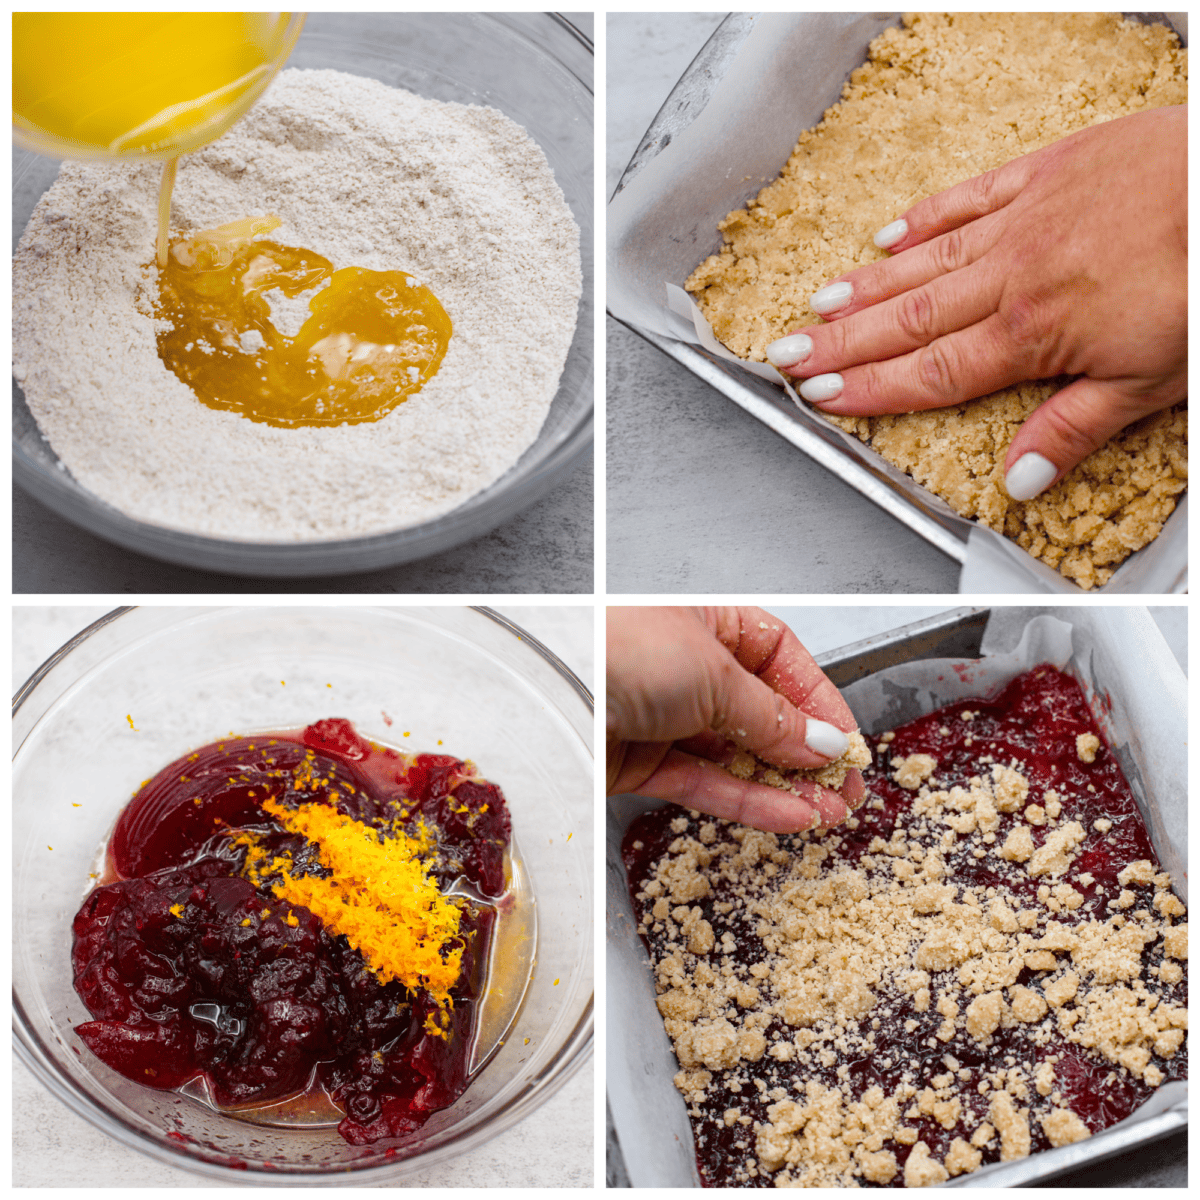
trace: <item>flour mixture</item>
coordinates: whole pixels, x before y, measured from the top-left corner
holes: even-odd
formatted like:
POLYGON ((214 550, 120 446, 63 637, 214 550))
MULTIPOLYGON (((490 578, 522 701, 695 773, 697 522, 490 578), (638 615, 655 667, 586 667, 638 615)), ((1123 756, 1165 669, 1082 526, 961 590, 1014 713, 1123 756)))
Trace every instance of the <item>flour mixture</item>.
MULTIPOLYGON (((542 152, 519 126, 494 109, 432 101, 361 77, 325 70, 287 70, 251 112, 221 140, 181 160, 172 208, 171 228, 186 233, 269 212, 284 220, 271 239, 325 256, 336 266, 405 272, 438 296, 454 325, 441 370, 417 392, 377 422, 283 429, 204 406, 158 357, 158 277, 153 265, 159 165, 67 163, 35 210, 13 260, 13 370, 42 431, 76 481, 133 518, 209 536, 256 541, 304 541, 375 534, 440 517, 492 483, 534 442, 551 405, 573 335, 581 286, 579 231, 542 152)), ((295 301, 271 309, 280 332, 294 332, 295 301)))

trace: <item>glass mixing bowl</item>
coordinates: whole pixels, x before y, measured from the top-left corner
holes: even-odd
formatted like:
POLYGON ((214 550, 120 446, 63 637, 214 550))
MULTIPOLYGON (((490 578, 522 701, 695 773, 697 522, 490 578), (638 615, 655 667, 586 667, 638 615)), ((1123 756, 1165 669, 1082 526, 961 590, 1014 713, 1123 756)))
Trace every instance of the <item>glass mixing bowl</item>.
MULTIPOLYGON (((14 82, 13 140, 17 146, 56 158, 70 159, 115 157, 168 159, 194 150, 223 135, 259 99, 288 58, 304 24, 304 14, 295 13, 237 14, 236 30, 251 58, 239 57, 221 78, 221 85, 211 92, 188 91, 167 109, 137 107, 137 116, 123 114, 131 121, 149 118, 132 130, 128 124, 108 125, 104 135, 94 128, 90 142, 38 127, 29 115, 53 96, 60 78, 74 76, 88 80, 87 97, 104 72, 106 54, 97 62, 96 33, 111 34, 111 44, 119 47, 119 57, 111 60, 127 82, 130 78, 130 40, 134 41, 144 74, 138 80, 142 96, 154 96, 152 88, 144 87, 151 63, 162 72, 152 86, 161 86, 161 77, 180 78, 175 66, 161 50, 163 35, 177 48, 185 39, 212 36, 216 22, 226 20, 231 14, 192 14, 150 33, 143 14, 126 14, 122 26, 88 24, 100 14, 53 14, 48 25, 43 14, 22 14, 23 30, 14 18, 14 65, 25 68, 14 82), (145 54, 157 52, 163 62, 146 61, 145 54), (120 129, 116 142, 98 140, 120 129), (230 75, 244 71, 250 61, 256 65, 246 74, 230 75)), ((208 74, 204 87, 217 82, 208 74)), ((48 110, 60 119, 56 104, 48 110)))
POLYGON ((15 1053, 54 1095, 104 1132, 162 1162, 237 1183, 390 1183, 468 1150, 514 1124, 558 1089, 590 1057, 593 1033, 592 838, 592 699, 586 688, 555 655, 511 622, 487 609, 292 607, 119 609, 74 637, 33 675, 13 700, 13 976, 15 1053), (528 993, 508 1038, 454 1106, 434 1116, 412 1140, 355 1147, 344 1142, 333 1127, 279 1128, 234 1119, 175 1093, 144 1088, 115 1073, 86 1050, 71 1029, 90 1016, 72 987, 71 922, 89 886, 89 874, 120 810, 139 784, 180 754, 228 734, 295 727, 332 715, 348 717, 367 737, 413 749, 437 750, 470 759, 505 791, 537 910, 538 946, 528 993))
MULTIPOLYGON (((543 496, 591 449, 593 430, 594 225, 593 220, 593 55, 591 42, 561 16, 539 13, 498 14, 312 13, 286 66, 332 69, 369 76, 433 99, 494 106, 524 127, 544 151, 580 227, 583 287, 576 329, 558 390, 537 440, 501 479, 450 513, 426 523, 368 537, 305 543, 254 543, 199 536, 130 518, 77 484, 40 433, 17 383, 13 383, 13 481, 61 516, 99 536, 136 551, 185 566, 246 575, 289 576, 329 575, 378 569, 429 556, 491 531, 543 496)), ((24 151, 13 152, 13 242, 14 248, 39 198, 57 177, 58 163, 24 151)))

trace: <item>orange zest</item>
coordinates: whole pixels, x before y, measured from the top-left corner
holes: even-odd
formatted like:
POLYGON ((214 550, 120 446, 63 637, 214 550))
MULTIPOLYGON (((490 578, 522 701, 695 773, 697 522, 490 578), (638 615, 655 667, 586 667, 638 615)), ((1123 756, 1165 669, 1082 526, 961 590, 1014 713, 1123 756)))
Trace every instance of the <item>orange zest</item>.
MULTIPOLYGON (((275 897, 309 909, 333 935, 344 934, 382 983, 398 980, 411 990, 425 990, 446 1014, 453 1006, 450 991, 461 975, 463 943, 459 933, 461 911, 453 899, 443 895, 423 863, 432 850, 432 836, 423 826, 417 837, 396 828, 385 837, 377 829, 340 814, 335 807, 319 803, 305 804, 294 810, 268 799, 262 809, 290 832, 301 834, 318 848, 319 861, 333 873, 327 878, 293 873, 294 863, 288 855, 271 856, 260 846, 261 835, 247 829, 234 840, 249 849, 244 872, 255 886, 269 886, 275 897)), ((444 1028, 428 1028, 429 1032, 445 1036, 444 1028)), ((446 1027, 450 1021, 440 1019, 430 1024, 446 1027)))

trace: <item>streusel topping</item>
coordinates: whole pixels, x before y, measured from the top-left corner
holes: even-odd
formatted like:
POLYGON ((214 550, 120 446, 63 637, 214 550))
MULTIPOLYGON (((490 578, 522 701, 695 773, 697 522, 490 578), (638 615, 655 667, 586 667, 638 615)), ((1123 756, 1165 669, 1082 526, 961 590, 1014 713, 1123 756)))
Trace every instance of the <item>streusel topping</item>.
POLYGON ((996 702, 953 706, 893 732, 868 778, 867 805, 838 830, 786 838, 671 808, 646 815, 631 828, 624 848, 641 932, 652 950, 660 1010, 680 1063, 676 1084, 689 1105, 704 1182, 745 1186, 920 1186, 1086 1137, 1124 1117, 1168 1078, 1186 1077, 1186 911, 1156 864, 1137 807, 1074 682, 1048 666, 1017 679, 996 702), (1089 759, 1076 753, 1076 738, 1095 738, 1089 759))

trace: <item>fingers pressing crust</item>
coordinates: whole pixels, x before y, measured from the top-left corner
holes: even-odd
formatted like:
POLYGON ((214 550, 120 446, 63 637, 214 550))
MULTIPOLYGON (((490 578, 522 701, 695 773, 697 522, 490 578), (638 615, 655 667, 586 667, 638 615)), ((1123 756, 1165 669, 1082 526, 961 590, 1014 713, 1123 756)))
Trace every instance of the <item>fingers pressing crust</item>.
MULTIPOLYGON (((993 246, 1002 232, 1002 217, 982 219, 964 228, 951 231, 915 248, 905 255, 875 262, 840 276, 836 282, 850 284, 852 295, 848 303, 825 315, 828 323, 801 329, 796 332, 814 339, 818 351, 824 347, 826 338, 836 337, 836 329, 857 314, 979 261, 993 246)), ((812 358, 807 354, 802 361, 804 373, 811 374, 812 358)))
POLYGON ((974 177, 919 202, 901 216, 908 227, 904 237, 887 248, 895 255, 961 226, 1004 208, 1022 191, 1037 170, 1043 151, 1037 151, 974 177))
POLYGON ((822 412, 856 416, 919 411, 961 403, 1029 378, 1027 368, 1014 359, 1006 335, 1006 323, 998 313, 966 329, 938 338, 921 349, 880 362, 849 368, 842 373, 843 385, 839 395, 819 405, 822 412))
POLYGON ((1186 380, 1171 381, 1150 395, 1121 381, 1103 381, 1081 377, 1055 394, 1028 417, 1012 441, 1005 459, 1006 487, 1013 499, 1026 500, 1043 492, 1132 421, 1177 402, 1186 394, 1186 380))
POLYGON ((997 309, 1003 285, 985 262, 979 262, 935 279, 834 323, 810 331, 814 351, 801 363, 786 369, 787 374, 804 379, 828 372, 842 372, 854 366, 887 360, 925 347, 935 339, 957 331, 982 320, 997 309))

